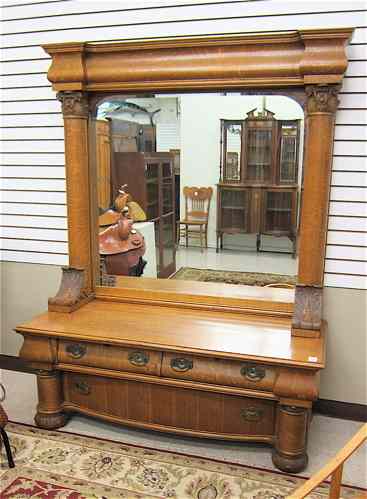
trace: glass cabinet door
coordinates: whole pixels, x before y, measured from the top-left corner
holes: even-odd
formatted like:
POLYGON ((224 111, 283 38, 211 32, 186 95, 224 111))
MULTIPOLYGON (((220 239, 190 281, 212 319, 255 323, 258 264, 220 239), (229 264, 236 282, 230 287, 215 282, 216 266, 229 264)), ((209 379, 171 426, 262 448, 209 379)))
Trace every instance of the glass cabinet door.
POLYGON ((159 215, 159 163, 152 161, 147 161, 145 168, 145 172, 147 192, 147 220, 151 220, 157 218, 159 215))
POLYGON ((222 174, 224 182, 240 182, 241 178, 241 167, 242 145, 242 122, 238 121, 232 121, 222 120, 222 174))
POLYGON ((229 231, 238 232, 246 232, 247 228, 248 206, 248 194, 246 190, 242 189, 230 189, 222 188, 220 193, 221 213, 221 228, 229 231))
POLYGON ((256 183, 268 183, 271 179, 273 132, 273 129, 269 127, 259 128, 248 128, 247 139, 247 154, 246 177, 246 181, 256 183))
POLYGON ((273 191, 269 190, 265 194, 264 232, 271 233, 287 233, 292 231, 292 214, 294 197, 295 193, 291 191, 273 191))
POLYGON ((298 144, 299 126, 297 121, 291 121, 287 122, 283 121, 280 126, 280 154, 279 177, 280 184, 297 183, 298 167, 298 144))

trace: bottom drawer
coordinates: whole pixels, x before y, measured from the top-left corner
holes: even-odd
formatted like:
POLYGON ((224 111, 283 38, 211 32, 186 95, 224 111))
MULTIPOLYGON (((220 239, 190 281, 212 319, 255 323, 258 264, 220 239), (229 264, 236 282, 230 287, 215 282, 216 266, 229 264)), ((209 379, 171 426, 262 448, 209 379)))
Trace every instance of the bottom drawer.
POLYGON ((239 438, 247 436, 271 437, 274 433, 275 409, 276 402, 209 392, 158 385, 132 381, 120 380, 96 376, 82 375, 71 373, 63 373, 63 380, 65 408, 76 406, 81 410, 93 415, 109 417, 110 419, 131 424, 143 423, 147 426, 157 429, 169 428, 173 431, 185 430, 193 433, 208 433, 219 436, 235 436, 239 438))

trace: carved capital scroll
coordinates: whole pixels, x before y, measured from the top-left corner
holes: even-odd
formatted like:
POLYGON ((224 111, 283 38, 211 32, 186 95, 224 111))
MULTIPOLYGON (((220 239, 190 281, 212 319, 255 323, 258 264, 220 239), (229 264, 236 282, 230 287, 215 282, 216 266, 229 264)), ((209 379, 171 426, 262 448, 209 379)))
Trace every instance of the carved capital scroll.
POLYGON ((72 117, 83 118, 87 119, 89 110, 87 93, 75 91, 72 92, 66 91, 57 93, 57 98, 62 104, 62 110, 64 117, 72 117))
POLYGON ((70 312, 78 308, 87 301, 89 301, 93 296, 89 296, 83 291, 84 279, 84 270, 71 267, 62 267, 62 278, 59 290, 55 297, 49 298, 48 303, 49 307, 48 308, 49 311, 70 312))
POLYGON ((335 113, 339 105, 338 94, 340 87, 339 85, 310 85, 305 88, 307 99, 306 109, 308 114, 317 113, 335 113))
POLYGON ((311 330, 315 330, 319 331, 321 329, 322 313, 322 287, 304 286, 297 285, 296 288, 294 310, 292 325, 292 328, 296 329, 311 330))

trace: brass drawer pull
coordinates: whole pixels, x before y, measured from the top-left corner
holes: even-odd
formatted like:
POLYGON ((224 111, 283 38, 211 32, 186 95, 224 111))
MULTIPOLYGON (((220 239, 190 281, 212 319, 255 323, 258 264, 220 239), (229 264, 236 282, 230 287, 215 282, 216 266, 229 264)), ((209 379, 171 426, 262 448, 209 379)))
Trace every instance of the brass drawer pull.
POLYGON ((149 361, 149 355, 146 353, 142 351, 134 351, 129 353, 128 358, 129 362, 135 366, 139 366, 139 367, 147 365, 149 361))
POLYGON ((78 392, 84 395, 88 395, 91 393, 91 389, 88 383, 83 381, 77 381, 74 386, 78 392))
POLYGON ((179 372, 184 372, 192 369, 193 367, 193 361, 189 359, 187 359, 183 357, 178 357, 172 359, 170 364, 172 369, 179 372))
POLYGON ((245 421, 256 422, 261 420, 263 416, 263 412, 262 410, 255 407, 249 407, 241 410, 241 416, 245 421))
POLYGON ((84 345, 76 343, 71 343, 66 346, 66 352, 72 357, 76 359, 82 358, 86 353, 87 347, 84 345))
POLYGON ((246 365, 241 368, 240 372, 247 380, 252 381, 259 381, 265 377, 266 373, 265 368, 261 366, 251 365, 246 365))

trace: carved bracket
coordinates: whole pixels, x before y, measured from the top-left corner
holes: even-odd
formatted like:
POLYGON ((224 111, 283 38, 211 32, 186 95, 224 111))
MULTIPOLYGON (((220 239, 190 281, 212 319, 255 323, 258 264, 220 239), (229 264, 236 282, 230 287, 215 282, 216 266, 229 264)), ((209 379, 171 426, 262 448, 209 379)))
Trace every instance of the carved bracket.
POLYGON ((62 267, 62 278, 59 290, 55 297, 48 298, 48 311, 67 312, 71 312, 79 308, 79 307, 92 299, 94 295, 88 295, 83 291, 84 279, 84 269, 80 269, 69 267, 62 267))
POLYGON ((292 324, 292 334, 297 336, 319 336, 322 322, 322 287, 305 286, 297 285, 296 287, 293 319, 292 324), (317 334, 302 334, 301 330, 317 332, 317 334))

